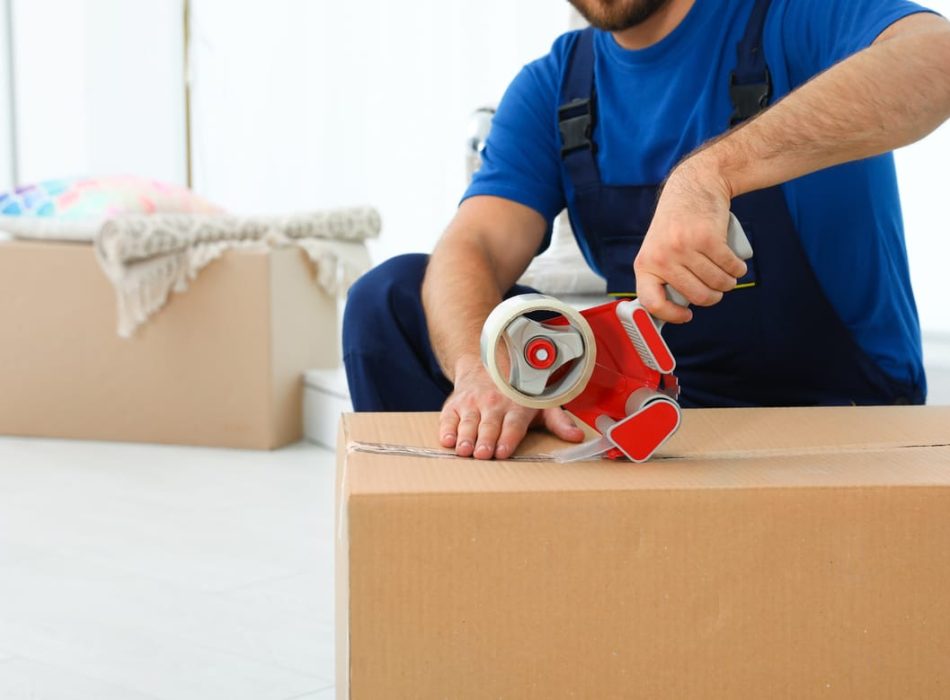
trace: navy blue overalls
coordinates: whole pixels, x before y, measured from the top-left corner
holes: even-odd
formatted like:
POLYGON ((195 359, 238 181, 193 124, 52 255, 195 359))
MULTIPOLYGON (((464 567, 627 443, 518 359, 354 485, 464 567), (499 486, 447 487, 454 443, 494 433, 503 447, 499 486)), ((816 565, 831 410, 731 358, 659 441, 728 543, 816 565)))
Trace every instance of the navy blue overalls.
MULTIPOLYGON (((731 205, 756 251, 746 278, 715 307, 695 308, 691 323, 665 326, 663 333, 676 359, 684 407, 924 403, 924 388, 904 384, 887 376, 857 344, 824 295, 805 253, 779 186, 739 196, 731 205)), ((452 387, 441 373, 430 348, 419 293, 427 256, 400 256, 372 271, 351 290, 344 326, 344 357, 355 410, 438 410, 452 387), (382 314, 370 311, 371 304, 384 307, 382 314)), ((562 84, 557 118, 562 140, 562 166, 575 191, 569 210, 575 229, 583 232, 591 262, 606 276, 608 293, 628 295, 637 289, 632 264, 652 220, 659 185, 613 186, 601 182, 593 137, 596 113, 594 74, 594 29, 577 33, 562 84)), ((728 86, 735 110, 730 125, 738 124, 766 107, 771 94, 771 82, 762 47, 762 33, 770 0, 757 0, 738 50, 738 63, 728 86)))

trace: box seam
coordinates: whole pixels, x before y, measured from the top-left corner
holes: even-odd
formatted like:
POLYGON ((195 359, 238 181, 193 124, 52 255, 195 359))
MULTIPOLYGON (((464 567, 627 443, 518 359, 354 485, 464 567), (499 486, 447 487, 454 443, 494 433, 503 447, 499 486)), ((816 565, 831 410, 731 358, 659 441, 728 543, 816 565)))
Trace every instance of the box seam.
MULTIPOLYGON (((683 463, 700 460, 705 461, 716 461, 771 458, 787 458, 823 455, 869 454, 907 449, 916 449, 945 448, 950 447, 950 443, 903 443, 899 444, 868 446, 864 447, 854 444, 837 447, 821 447, 797 449, 760 449, 725 451, 712 451, 707 453, 681 456, 657 456, 650 460, 656 463, 670 462, 683 463)), ((451 452, 438 448, 371 442, 352 441, 346 445, 347 452, 385 455, 390 456, 435 459, 466 460, 471 458, 457 456, 451 452)), ((513 459, 499 461, 499 463, 558 463, 550 454, 540 453, 533 455, 517 456, 513 459)), ((595 463, 602 460, 591 460, 595 463)))
POLYGON ((420 491, 402 492, 366 491, 356 494, 350 494, 347 500, 364 499, 375 499, 449 497, 494 497, 511 495, 518 496, 543 496, 553 494, 624 494, 633 493, 668 494, 718 492, 727 492, 798 491, 839 490, 850 491, 908 489, 941 489, 950 490, 950 484, 935 482, 922 482, 913 484, 864 484, 858 485, 826 484, 803 486, 792 486, 780 484, 723 486, 689 486, 678 488, 604 488, 586 489, 563 487, 544 490, 537 489, 499 490, 420 491))
MULTIPOLYGON (((337 633, 343 636, 342 651, 344 658, 337 661, 337 671, 342 667, 345 671, 346 676, 342 690, 344 699, 351 697, 351 652, 349 590, 350 576, 349 567, 350 561, 348 523, 348 509, 349 499, 347 489, 348 465, 351 454, 349 450, 344 450, 337 463, 340 470, 337 500, 339 511, 336 527, 336 544, 341 553, 338 559, 342 561, 345 580, 342 584, 344 601, 335 600, 340 607, 344 620, 343 629, 337 633)), ((349 422, 347 413, 340 416, 338 444, 349 445, 349 422)), ((340 570, 336 576, 336 583, 340 586, 340 570)), ((341 567, 341 561, 337 561, 337 567, 341 567)), ((341 679, 337 679, 338 686, 341 679)))

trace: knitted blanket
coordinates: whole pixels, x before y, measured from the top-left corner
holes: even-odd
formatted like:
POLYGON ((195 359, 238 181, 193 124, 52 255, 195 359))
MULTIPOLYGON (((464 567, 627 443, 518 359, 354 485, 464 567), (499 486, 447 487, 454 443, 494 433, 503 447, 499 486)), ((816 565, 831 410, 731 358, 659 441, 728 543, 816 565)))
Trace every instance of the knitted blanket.
POLYGON ((224 215, 162 214, 120 216, 105 222, 94 239, 96 253, 102 267, 116 289, 118 305, 118 334, 129 338, 141 324, 163 307, 172 291, 182 292, 204 267, 228 250, 238 248, 260 248, 293 245, 303 249, 315 264, 318 284, 329 294, 342 295, 357 278, 371 266, 364 240, 378 236, 381 224, 378 212, 370 207, 354 207, 275 217, 244 217, 224 215))

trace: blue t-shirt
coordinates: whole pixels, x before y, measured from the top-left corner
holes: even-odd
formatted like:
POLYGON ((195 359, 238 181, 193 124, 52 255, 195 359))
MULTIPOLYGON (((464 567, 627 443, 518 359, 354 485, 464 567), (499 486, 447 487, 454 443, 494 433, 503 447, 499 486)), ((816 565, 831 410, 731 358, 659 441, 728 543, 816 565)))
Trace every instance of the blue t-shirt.
MULTIPOLYGON (((736 46, 745 31, 753 0, 698 0, 676 30, 652 47, 633 51, 621 48, 607 31, 595 33, 595 77, 598 115, 594 133, 601 178, 607 185, 653 185, 662 182, 676 163, 701 144, 722 132, 733 109, 728 92, 729 76, 736 64, 736 46)), ((782 185, 794 224, 824 292, 861 347, 892 377, 904 381, 923 384, 919 323, 909 277, 896 175, 891 153, 823 170, 782 185)), ((556 118, 560 85, 570 45, 567 34, 555 41, 550 54, 526 66, 508 88, 495 115, 483 155, 483 163, 464 196, 495 195, 535 208, 550 223, 572 199, 572 185, 563 175, 556 118)), ((899 18, 926 9, 906 0, 773 0, 767 17, 763 41, 773 84, 773 102, 823 70, 871 44, 880 33, 899 18)), ((576 232, 584 250, 584 231, 576 232)))

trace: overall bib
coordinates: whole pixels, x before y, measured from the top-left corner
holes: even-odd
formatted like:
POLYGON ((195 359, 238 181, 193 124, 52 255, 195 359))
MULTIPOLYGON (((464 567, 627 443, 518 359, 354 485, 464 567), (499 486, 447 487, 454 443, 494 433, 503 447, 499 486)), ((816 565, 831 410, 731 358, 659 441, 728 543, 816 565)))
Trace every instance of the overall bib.
MULTIPOLYGON (((695 307, 693 321, 681 325, 667 324, 662 332, 677 361, 677 374, 682 391, 679 402, 685 407, 714 406, 825 405, 923 403, 923 389, 892 380, 858 345, 825 296, 807 258, 780 187, 776 186, 737 197, 731 207, 745 230, 755 252, 746 277, 714 307, 695 307)), ((596 159, 597 147, 592 138, 597 111, 594 78, 594 31, 589 29, 577 34, 561 87, 558 127, 562 138, 562 175, 571 182, 575 193, 568 209, 575 231, 582 231, 589 261, 606 277, 608 292, 615 296, 633 296, 637 287, 632 265, 651 222, 658 194, 658 185, 613 186, 602 183, 596 159)), ((730 125, 741 123, 766 107, 772 90, 762 47, 762 33, 770 0, 757 0, 738 50, 738 63, 728 86, 735 110, 730 125)))

